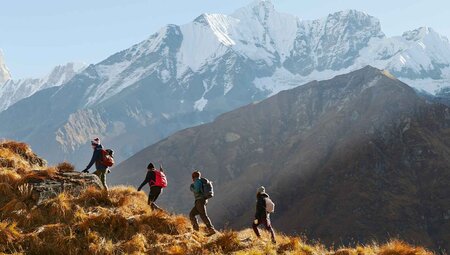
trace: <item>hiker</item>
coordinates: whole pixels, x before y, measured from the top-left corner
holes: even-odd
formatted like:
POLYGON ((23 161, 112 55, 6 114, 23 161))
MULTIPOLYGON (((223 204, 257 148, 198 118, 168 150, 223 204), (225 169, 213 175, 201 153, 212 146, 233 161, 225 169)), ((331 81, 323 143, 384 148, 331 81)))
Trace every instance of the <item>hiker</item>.
POLYGON ((108 165, 112 166, 114 162, 112 156, 112 151, 110 150, 104 150, 99 138, 96 138, 91 141, 91 145, 93 149, 93 154, 91 160, 88 165, 82 172, 85 173, 89 173, 89 170, 95 162, 96 171, 93 172, 93 174, 97 175, 100 179, 106 191, 108 190, 108 187, 106 183, 106 174, 110 172, 108 165), (106 153, 110 153, 109 157, 107 160, 103 159, 107 157, 108 156, 103 154, 106 153), (108 161, 112 159, 112 163, 108 161), (109 151, 111 152, 106 152, 109 151))
POLYGON ((167 187, 167 179, 164 173, 164 171, 161 164, 159 170, 155 169, 154 165, 153 163, 149 163, 147 167, 147 173, 145 178, 137 190, 138 191, 140 191, 144 185, 148 183, 150 187, 150 190, 148 198, 148 205, 150 205, 152 209, 157 210, 161 210, 161 208, 155 204, 155 202, 161 193, 163 188, 167 187))
POLYGON ((195 200, 195 204, 190 212, 189 217, 195 231, 199 231, 198 221, 196 217, 198 214, 207 227, 208 229, 208 235, 212 235, 216 233, 215 229, 211 223, 210 219, 207 214, 206 208, 207 200, 208 198, 212 197, 212 185, 209 181, 204 178, 201 178, 201 173, 198 171, 194 171, 192 174, 192 178, 193 182, 190 186, 190 190, 194 193, 195 200), (205 185, 209 185, 211 194, 205 194, 205 185))
POLYGON ((274 203, 270 199, 269 195, 265 192, 265 188, 262 186, 257 189, 257 198, 255 218, 252 227, 257 237, 260 238, 260 234, 258 230, 258 226, 262 223, 271 234, 272 243, 276 243, 274 231, 271 225, 270 219, 270 215, 274 210, 274 203))

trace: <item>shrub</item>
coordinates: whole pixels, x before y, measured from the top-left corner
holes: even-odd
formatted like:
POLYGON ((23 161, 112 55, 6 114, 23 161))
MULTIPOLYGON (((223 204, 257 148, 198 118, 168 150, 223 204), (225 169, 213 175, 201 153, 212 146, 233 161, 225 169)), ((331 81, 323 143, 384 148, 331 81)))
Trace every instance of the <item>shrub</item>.
POLYGON ((206 244, 205 247, 206 248, 211 251, 230 253, 238 250, 242 248, 241 245, 240 241, 236 232, 231 231, 227 231, 223 233, 218 237, 218 238, 211 242, 206 244))
POLYGON ((414 247, 409 245, 404 242, 397 240, 393 240, 388 243, 381 246, 380 249, 379 254, 382 255, 432 255, 433 253, 421 247, 414 247))
POLYGON ((296 237, 289 237, 288 240, 288 242, 282 243, 279 245, 278 250, 277 248, 278 253, 283 253, 288 251, 292 251, 299 250, 300 244, 300 239, 296 237))
POLYGON ((75 166, 71 164, 68 162, 63 162, 59 163, 56 167, 56 169, 60 172, 73 172, 75 170, 75 166))

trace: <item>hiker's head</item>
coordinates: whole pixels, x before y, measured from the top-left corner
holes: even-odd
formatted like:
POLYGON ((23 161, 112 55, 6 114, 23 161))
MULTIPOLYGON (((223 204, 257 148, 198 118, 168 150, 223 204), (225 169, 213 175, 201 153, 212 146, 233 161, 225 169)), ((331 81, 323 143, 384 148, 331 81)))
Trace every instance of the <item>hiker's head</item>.
POLYGON ((98 138, 93 138, 95 139, 91 140, 91 144, 94 149, 100 144, 100 139, 98 138))
POLYGON ((257 194, 264 193, 265 193, 265 187, 263 186, 259 186, 261 187, 257 188, 257 194))
POLYGON ((201 175, 200 171, 197 170, 192 173, 192 178, 193 180, 197 179, 201 177, 201 175))
POLYGON ((155 168, 153 163, 151 162, 150 162, 147 167, 148 170, 151 170, 155 168))

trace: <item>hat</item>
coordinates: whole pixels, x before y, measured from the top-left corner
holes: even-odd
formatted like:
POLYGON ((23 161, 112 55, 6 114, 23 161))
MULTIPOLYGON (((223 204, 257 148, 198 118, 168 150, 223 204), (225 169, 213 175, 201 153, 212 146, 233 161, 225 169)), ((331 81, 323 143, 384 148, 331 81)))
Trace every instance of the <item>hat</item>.
POLYGON ((265 188, 266 187, 262 186, 258 188, 257 189, 257 193, 265 193, 265 188))
POLYGON ((154 169, 155 168, 153 163, 150 162, 148 166, 147 165, 147 169, 154 169))
POLYGON ((91 145, 95 146, 93 145, 99 145, 100 144, 100 140, 97 136, 97 138, 95 138, 91 141, 91 145))

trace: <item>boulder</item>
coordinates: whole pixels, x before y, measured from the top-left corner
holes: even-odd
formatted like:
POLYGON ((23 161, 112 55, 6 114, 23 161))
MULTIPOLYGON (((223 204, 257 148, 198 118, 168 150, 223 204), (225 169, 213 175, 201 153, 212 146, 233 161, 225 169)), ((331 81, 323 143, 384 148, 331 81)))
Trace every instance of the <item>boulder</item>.
POLYGON ((78 196, 81 191, 91 186, 95 187, 99 189, 103 189, 103 185, 97 175, 92 174, 88 174, 77 172, 59 172, 55 175, 50 178, 45 178, 41 179, 39 178, 31 179, 25 183, 32 187, 31 194, 32 199, 35 200, 38 205, 44 201, 51 198, 55 197, 59 194, 65 192, 70 194, 74 196, 78 196))

